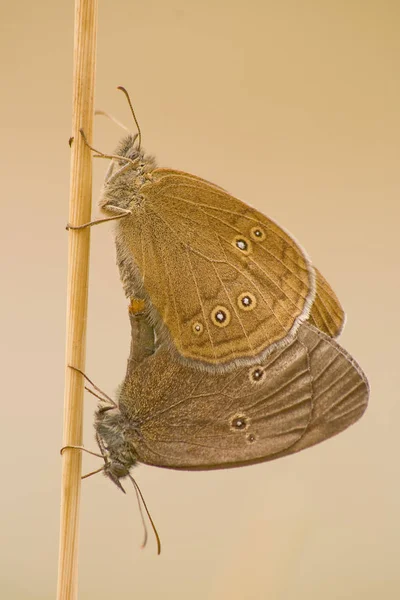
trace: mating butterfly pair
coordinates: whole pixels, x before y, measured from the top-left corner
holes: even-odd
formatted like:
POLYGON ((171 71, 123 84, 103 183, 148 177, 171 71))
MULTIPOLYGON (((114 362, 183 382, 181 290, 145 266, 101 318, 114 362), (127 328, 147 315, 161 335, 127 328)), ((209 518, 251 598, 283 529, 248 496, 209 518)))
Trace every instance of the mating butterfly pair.
POLYGON ((117 483, 136 462, 180 469, 207 469, 242 465, 271 459, 295 452, 328 438, 354 423, 364 412, 368 399, 368 383, 360 367, 332 338, 340 333, 344 320, 344 313, 333 291, 296 241, 271 220, 217 186, 195 176, 174 170, 157 168, 154 159, 144 154, 137 136, 129 136, 120 143, 109 168, 99 205, 107 216, 118 220, 115 234, 118 264, 125 293, 131 300, 132 343, 126 378, 120 389, 116 405, 100 404, 95 423, 99 442, 107 452, 106 473, 117 483))
POLYGON ((118 265, 125 294, 130 300, 132 342, 126 377, 118 392, 117 403, 107 397, 100 402, 95 421, 97 438, 105 463, 102 470, 119 486, 137 462, 178 469, 206 469, 231 467, 274 459, 309 447, 340 432, 361 417, 368 403, 369 388, 365 375, 355 361, 333 338, 338 336, 344 323, 344 313, 331 287, 315 267, 299 244, 274 222, 214 184, 184 172, 156 167, 154 158, 143 153, 140 136, 128 135, 119 145, 108 170, 100 202, 106 218, 74 229, 107 220, 117 220, 115 235, 118 265))

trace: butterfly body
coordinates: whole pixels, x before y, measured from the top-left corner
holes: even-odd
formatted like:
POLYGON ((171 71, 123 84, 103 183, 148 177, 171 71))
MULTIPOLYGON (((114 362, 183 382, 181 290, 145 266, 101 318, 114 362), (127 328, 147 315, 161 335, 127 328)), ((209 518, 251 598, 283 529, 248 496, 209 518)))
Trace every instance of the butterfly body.
POLYGON ((132 468, 137 462, 137 455, 134 440, 135 424, 127 421, 124 417, 119 408, 115 407, 112 408, 101 405, 96 412, 95 417, 95 427, 97 434, 97 439, 105 460, 104 474, 120 487, 119 480, 128 476, 132 468))
MULTIPOLYGON (((117 209, 130 210, 131 214, 117 223, 116 230, 117 260, 125 292, 128 298, 139 295, 145 299, 145 312, 159 337, 178 358, 198 368, 223 372, 242 365, 255 364, 276 349, 290 343, 301 323, 308 319, 318 301, 319 277, 304 250, 288 233, 254 208, 235 198, 218 186, 195 176, 171 169, 158 168, 154 159, 138 149, 135 136, 128 136, 120 145, 108 171, 100 203, 102 210, 110 216, 117 209)), ((342 323, 344 313, 327 283, 327 295, 333 306, 320 302, 322 313, 317 315, 323 327, 325 314, 329 334, 335 335, 342 323)))

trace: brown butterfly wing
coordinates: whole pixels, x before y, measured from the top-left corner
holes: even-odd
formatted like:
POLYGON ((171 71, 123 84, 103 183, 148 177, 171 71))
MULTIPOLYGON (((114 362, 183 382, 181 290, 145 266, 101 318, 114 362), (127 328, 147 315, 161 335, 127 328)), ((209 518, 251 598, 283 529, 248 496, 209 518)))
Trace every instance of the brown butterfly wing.
POLYGON ((368 397, 368 387, 362 371, 343 349, 324 334, 303 323, 295 340, 285 348, 280 349, 256 366, 239 368, 232 372, 213 374, 188 367, 176 361, 169 352, 162 348, 128 375, 122 387, 119 400, 121 411, 140 433, 131 437, 141 463, 180 469, 199 469, 222 468, 273 459, 305 448, 332 436, 356 421, 364 412, 368 397))
POLYGON ((331 337, 336 337, 340 335, 345 323, 345 314, 336 295, 328 283, 319 270, 314 267, 316 275, 316 294, 314 302, 311 309, 308 321, 313 325, 331 337))
MULTIPOLYGON (((315 293, 314 271, 301 247, 285 232, 268 218, 216 186, 196 177, 169 170, 157 169, 152 172, 153 180, 140 188, 141 200, 131 217, 120 222, 117 238, 122 279, 127 281, 126 268, 130 256, 139 277, 143 292, 147 293, 152 318, 159 331, 164 326, 164 332, 181 356, 209 364, 222 365, 246 358, 249 363, 256 362, 258 356, 284 342, 308 316, 315 293)), ((128 283, 125 287, 127 294, 133 292, 128 283)))

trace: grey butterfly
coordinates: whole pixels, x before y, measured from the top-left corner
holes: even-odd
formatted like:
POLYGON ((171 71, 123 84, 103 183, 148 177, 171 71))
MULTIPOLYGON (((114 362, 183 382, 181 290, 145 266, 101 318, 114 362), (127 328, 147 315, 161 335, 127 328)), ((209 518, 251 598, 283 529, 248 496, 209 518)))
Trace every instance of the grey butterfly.
POLYGON ((303 323, 291 343, 277 350, 256 365, 239 367, 232 372, 216 373, 197 369, 176 359, 163 344, 155 345, 153 328, 142 314, 130 311, 132 335, 131 350, 125 379, 119 389, 116 403, 106 400, 100 402, 95 419, 97 438, 105 458, 104 473, 118 485, 137 462, 162 467, 193 470, 225 468, 267 461, 300 451, 335 435, 357 421, 365 411, 368 402, 369 388, 365 375, 354 359, 335 341, 309 323, 303 323))

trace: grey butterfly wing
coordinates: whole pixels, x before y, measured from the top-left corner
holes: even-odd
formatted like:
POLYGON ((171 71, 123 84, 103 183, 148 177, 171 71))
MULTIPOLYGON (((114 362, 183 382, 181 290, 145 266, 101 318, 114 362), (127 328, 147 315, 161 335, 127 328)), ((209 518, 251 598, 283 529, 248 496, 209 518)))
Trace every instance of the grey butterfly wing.
POLYGON ((313 326, 306 325, 298 331, 298 339, 308 347, 313 381, 313 408, 311 421, 304 436, 291 448, 291 452, 296 452, 302 449, 316 444, 342 431, 357 421, 364 413, 368 404, 369 392, 369 385, 366 377, 361 368, 351 355, 335 341, 313 326))
POLYGON ((310 420, 312 391, 307 352, 301 343, 295 342, 268 361, 268 371, 262 375, 263 382, 250 383, 250 375, 255 369, 242 368, 223 374, 212 374, 183 365, 161 348, 151 357, 143 361, 124 382, 119 399, 120 410, 140 431, 140 437, 133 442, 140 462, 174 468, 209 468, 249 462, 262 459, 267 455, 284 450, 294 444, 304 433, 310 420))
POLYGON ((230 373, 214 374, 183 365, 162 347, 128 374, 120 392, 119 406, 127 421, 134 424, 131 440, 135 447, 140 462, 177 469, 200 469, 223 468, 273 459, 305 448, 337 433, 358 419, 365 410, 368 396, 368 388, 361 370, 340 347, 324 334, 311 326, 303 324, 296 339, 289 345, 275 353, 258 365, 251 367, 241 367, 230 373))

